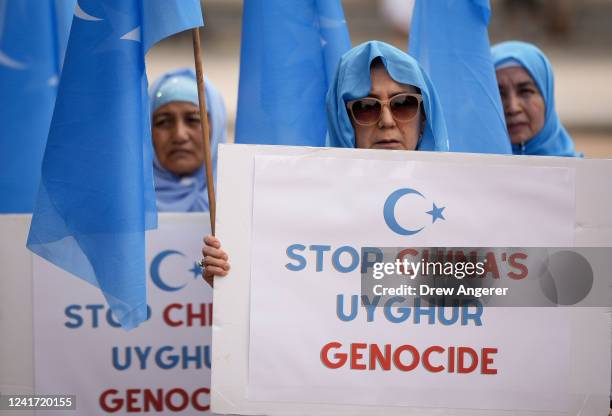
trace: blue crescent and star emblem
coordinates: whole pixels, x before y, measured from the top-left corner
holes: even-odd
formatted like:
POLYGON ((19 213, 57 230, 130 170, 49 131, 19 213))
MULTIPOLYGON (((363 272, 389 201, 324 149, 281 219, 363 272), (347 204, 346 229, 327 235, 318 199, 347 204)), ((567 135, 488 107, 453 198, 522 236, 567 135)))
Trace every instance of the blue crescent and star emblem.
MULTIPOLYGON (((184 253, 174 250, 164 250, 155 256, 150 265, 150 274, 152 282, 160 289, 164 291, 171 292, 177 291, 185 287, 187 283, 177 286, 172 286, 166 283, 162 278, 160 272, 160 267, 163 260, 172 255, 178 255, 185 257, 184 253)), ((195 261, 193 267, 188 271, 193 273, 195 279, 200 278, 201 270, 195 261)))
MULTIPOLYGON (((425 198, 423 194, 416 190, 411 188, 402 188, 395 191, 388 196, 385 202, 383 212, 384 219, 388 227, 394 232, 400 235, 410 236, 418 233, 424 229, 424 226, 416 229, 411 229, 403 227, 398 223, 395 214, 395 208, 399 199, 406 195, 413 194, 425 198)), ((443 220, 447 219, 443 216, 443 212, 446 207, 438 207, 434 202, 431 211, 426 211, 426 213, 432 216, 432 224, 436 222, 438 219, 443 220)))

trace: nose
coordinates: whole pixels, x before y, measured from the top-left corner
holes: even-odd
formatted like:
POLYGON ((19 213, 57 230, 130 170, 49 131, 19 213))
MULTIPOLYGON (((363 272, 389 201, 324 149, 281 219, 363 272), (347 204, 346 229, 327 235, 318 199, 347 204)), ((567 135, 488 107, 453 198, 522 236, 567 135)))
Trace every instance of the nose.
POLYGON ((395 126, 395 120, 392 115, 391 110, 388 103, 386 103, 382 105, 381 112, 380 121, 379 119, 378 126, 380 128, 389 128, 395 126))
POLYGON ((190 131, 188 127, 184 121, 180 120, 175 124, 172 139, 173 137, 173 141, 177 143, 181 143, 189 140, 190 136, 190 131))
POLYGON ((507 116, 512 116, 517 114, 522 111, 522 107, 521 107, 519 98, 515 92, 510 92, 505 96, 503 100, 504 112, 507 116))

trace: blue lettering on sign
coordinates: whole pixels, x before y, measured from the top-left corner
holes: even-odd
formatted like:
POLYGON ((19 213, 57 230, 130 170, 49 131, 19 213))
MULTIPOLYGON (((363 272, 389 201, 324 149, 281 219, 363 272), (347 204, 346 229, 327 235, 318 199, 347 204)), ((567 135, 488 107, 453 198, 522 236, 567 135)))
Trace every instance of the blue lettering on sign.
MULTIPOLYGON (((361 299, 366 315, 366 322, 371 322, 375 320, 377 310, 381 310, 385 320, 394 323, 401 323, 407 321, 412 315, 412 322, 416 324, 426 323, 431 326, 437 322, 446 326, 460 323, 461 327, 470 324, 476 326, 482 326, 483 305, 478 300, 467 300, 456 306, 436 306, 432 305, 422 306, 420 298, 415 298, 413 307, 396 305, 405 302, 405 298, 397 296, 389 299, 381 306, 381 296, 370 297, 363 295, 361 299)), ((358 317, 359 309, 359 295, 351 295, 348 314, 346 311, 344 294, 338 294, 336 309, 338 319, 345 322, 354 320, 358 317)))
POLYGON ((332 246, 323 244, 314 244, 307 247, 305 245, 296 243, 288 246, 286 250, 287 257, 290 261, 284 267, 293 272, 303 271, 308 267, 309 261, 314 262, 314 271, 319 272, 325 271, 328 264, 335 270, 340 273, 349 273, 358 269, 361 264, 361 272, 364 273, 376 263, 382 261, 383 257, 382 249, 374 247, 364 247, 360 250, 348 245, 342 246, 336 249, 332 249, 332 246))
POLYGON ((168 370, 179 367, 183 369, 202 369, 204 366, 210 369, 211 365, 211 346, 196 346, 192 347, 186 346, 178 347, 167 345, 154 349, 152 346, 142 346, 112 347, 112 364, 114 368, 120 371, 124 371, 134 366, 141 370, 145 370, 152 365, 154 365, 161 369, 168 370))
POLYGON ((335 269, 336 270, 341 273, 347 273, 352 271, 356 269, 359 264, 360 257, 358 251, 352 247, 348 246, 342 246, 333 253, 332 258, 332 264, 335 269), (344 252, 350 255, 351 261, 348 266, 343 266, 340 261, 340 257, 344 252))
POLYGON ((306 247, 300 244, 293 244, 288 247, 286 251, 287 257, 298 262, 297 264, 286 263, 285 267, 291 271, 298 271, 303 270, 306 266, 306 259, 302 256, 296 253, 297 250, 304 251, 306 247))
MULTIPOLYGON (((103 304, 87 304, 85 305, 71 304, 65 307, 64 313, 67 319, 64 323, 65 328, 74 329, 83 327, 92 328, 100 328, 105 321, 110 327, 116 328, 120 328, 121 326, 115 318, 110 308, 103 304)), ((150 306, 147 304, 147 321, 151 318, 152 311, 150 306)))
POLYGON ((319 272, 323 271, 323 253, 328 251, 331 250, 331 246, 327 245, 310 245, 309 249, 316 252, 316 267, 315 272, 319 272))

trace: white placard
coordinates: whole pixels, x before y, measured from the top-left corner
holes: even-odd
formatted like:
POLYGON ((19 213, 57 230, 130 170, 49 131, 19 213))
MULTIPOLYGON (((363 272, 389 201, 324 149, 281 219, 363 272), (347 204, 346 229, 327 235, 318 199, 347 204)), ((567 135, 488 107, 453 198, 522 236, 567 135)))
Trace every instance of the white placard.
POLYGON ((159 228, 147 234, 147 284, 150 319, 139 327, 128 332, 118 327, 98 289, 66 273, 37 256, 33 256, 35 375, 35 388, 38 393, 76 394, 77 410, 74 414, 87 415, 148 413, 170 414, 208 414, 210 399, 210 374, 212 307, 212 291, 201 278, 199 267, 194 263, 201 258, 201 237, 210 231, 206 215, 188 215, 169 217, 160 214, 159 228))
MULTIPOLYGON (((415 152, 368 151, 345 149, 320 149, 232 145, 220 150, 218 233, 233 266, 229 277, 216 281, 215 300, 212 409, 220 413, 263 414, 503 415, 520 411, 522 415, 559 414, 562 410, 589 415, 605 412, 609 393, 610 367, 609 317, 600 310, 500 309, 483 311, 483 325, 449 326, 386 322, 383 311, 376 310, 375 322, 367 323, 362 308, 350 323, 338 320, 337 294, 345 294, 343 307, 348 308, 349 297, 359 292, 359 280, 346 274, 341 278, 329 263, 338 247, 429 245, 448 246, 612 246, 612 197, 600 194, 592 185, 603 176, 612 178, 612 163, 608 161, 415 152), (432 345, 482 347, 497 347, 495 365, 498 375, 463 374, 459 384, 453 374, 428 374, 423 370, 389 376, 388 372, 350 370, 346 368, 322 370, 321 347, 334 340, 371 344, 411 344, 421 350, 432 345), (424 228, 406 241, 406 235, 396 235, 384 218, 384 204, 393 192, 407 188, 413 189, 394 202, 395 222, 409 232, 424 228), (289 273, 285 265, 299 260, 287 258, 288 245, 301 243, 310 273, 289 273), (426 213, 445 206, 443 220, 426 213), (322 251, 321 271, 316 273, 316 250, 322 251), (310 245, 324 246, 311 251, 310 245)), ((345 267, 350 263, 350 255, 339 259, 345 267)))
MULTIPOLYGON (((568 168, 499 166, 493 167, 467 167, 428 162, 404 162, 256 156, 255 162, 249 381, 248 399, 259 401, 287 401, 344 404, 381 405, 457 408, 564 411, 567 405, 562 398, 568 394, 569 368, 558 364, 569 362, 569 320, 566 313, 542 308, 459 310, 459 314, 474 315, 473 319, 447 326, 428 313, 441 313, 438 308, 411 309, 412 318, 395 324, 386 318, 389 308, 374 308, 370 317, 362 307, 351 309, 351 298, 360 295, 361 247, 499 246, 505 242, 518 246, 573 244, 574 204, 574 171, 568 168), (440 373, 424 367, 423 362, 408 372, 393 364, 389 370, 369 363, 371 345, 384 351, 388 343, 394 352, 401 345, 413 345, 422 356, 429 346, 437 348, 432 359, 440 373), (478 352, 478 366, 466 365, 466 374, 454 363, 461 348, 465 355, 478 352), (335 369, 331 366, 345 361, 334 358, 338 354, 349 354, 345 364, 335 369), (411 191, 389 206, 389 201, 402 190, 411 191), (524 221, 514 213, 519 212, 532 221, 524 221), (396 222, 384 217, 388 209, 396 222), (357 312, 353 319, 346 320, 352 311, 357 312), (351 352, 354 343, 361 347, 351 352), (434 209, 443 210, 434 217, 434 209), (538 183, 528 180, 538 176, 538 183)), ((406 349, 404 363, 416 362, 406 349)))

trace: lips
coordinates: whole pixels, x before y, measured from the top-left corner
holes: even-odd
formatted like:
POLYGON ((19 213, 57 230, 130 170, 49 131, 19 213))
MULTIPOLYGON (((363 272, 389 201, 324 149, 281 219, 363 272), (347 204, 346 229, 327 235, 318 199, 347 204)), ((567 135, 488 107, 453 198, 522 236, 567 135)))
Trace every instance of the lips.
POLYGON ((507 127, 509 132, 513 132, 521 130, 525 128, 528 128, 529 124, 526 122, 510 122, 512 123, 508 123, 507 127))
POLYGON ((401 141, 396 139, 378 139, 380 140, 376 140, 372 146, 374 148, 399 149, 404 147, 403 146, 401 141))
POLYGON ((169 155, 172 157, 184 157, 191 156, 195 153, 193 151, 185 149, 174 149, 169 152, 169 155))

